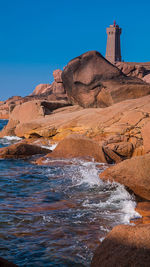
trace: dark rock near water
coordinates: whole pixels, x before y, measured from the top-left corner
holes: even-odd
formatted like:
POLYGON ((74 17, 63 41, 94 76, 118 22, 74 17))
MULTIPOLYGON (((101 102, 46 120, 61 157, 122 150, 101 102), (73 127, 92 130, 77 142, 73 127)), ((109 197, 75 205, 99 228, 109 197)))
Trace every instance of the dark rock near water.
POLYGON ((15 264, 6 260, 6 259, 0 257, 0 267, 17 267, 19 266, 15 264))
POLYGON ((8 147, 0 148, 0 158, 22 158, 38 154, 45 154, 49 152, 50 152, 50 150, 45 148, 39 147, 41 146, 32 145, 21 142, 20 143, 14 144, 8 147))
POLYGON ((120 183, 124 185, 130 189, 137 195, 145 199, 150 200, 150 154, 144 154, 146 155, 131 158, 120 163, 105 170, 100 176, 100 178, 104 180, 115 181, 120 183))
POLYGON ((106 238, 97 249, 92 260, 91 267, 128 267, 126 266, 133 267, 141 267, 139 266, 150 267, 150 224, 146 225, 138 225, 136 226, 122 225, 114 227, 112 231, 108 234, 106 238))
MULTIPOLYGON (((106 163, 106 161, 103 150, 101 145, 100 145, 96 142, 88 138, 81 135, 75 135, 75 134, 67 137, 61 141, 59 143, 53 152, 45 156, 48 158, 48 157, 55 158, 88 158, 86 159, 92 158, 96 161, 98 162, 102 162, 106 163)), ((37 162, 39 164, 43 164, 44 158, 40 158, 37 162)))

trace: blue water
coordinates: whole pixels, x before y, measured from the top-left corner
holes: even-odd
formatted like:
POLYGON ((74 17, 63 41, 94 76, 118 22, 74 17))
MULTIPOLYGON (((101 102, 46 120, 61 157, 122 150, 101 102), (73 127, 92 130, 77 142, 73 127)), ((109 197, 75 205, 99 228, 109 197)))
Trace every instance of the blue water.
MULTIPOLYGON (((86 162, 79 160, 57 160, 51 159, 50 166, 38 166, 31 163, 34 159, 34 157, 27 160, 0 160, 0 256, 21 266, 59 266, 63 267, 72 266, 90 266, 90 262, 94 251, 99 243, 114 226, 121 223, 129 223, 130 218, 135 216, 134 208, 135 206, 134 197, 128 194, 122 185, 112 184, 102 182, 99 178, 99 173, 108 166, 101 164, 97 164, 93 162, 86 162)), ((18 140, 7 137, 0 139, 0 147, 6 146, 18 140)), ((0 126, 1 128, 8 122, 0 120, 0 126)))

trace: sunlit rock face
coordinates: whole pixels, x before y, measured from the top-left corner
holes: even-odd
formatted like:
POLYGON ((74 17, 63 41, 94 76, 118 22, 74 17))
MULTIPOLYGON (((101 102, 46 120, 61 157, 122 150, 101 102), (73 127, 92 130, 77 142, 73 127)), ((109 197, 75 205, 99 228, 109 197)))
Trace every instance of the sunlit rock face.
POLYGON ((62 79, 69 101, 73 104, 78 104, 85 108, 88 107, 106 107, 118 102, 122 101, 126 99, 137 98, 146 95, 150 93, 150 86, 145 84, 143 81, 134 77, 128 77, 121 72, 117 67, 113 65, 104 58, 99 52, 95 51, 90 51, 70 61, 64 69, 62 75, 62 79))

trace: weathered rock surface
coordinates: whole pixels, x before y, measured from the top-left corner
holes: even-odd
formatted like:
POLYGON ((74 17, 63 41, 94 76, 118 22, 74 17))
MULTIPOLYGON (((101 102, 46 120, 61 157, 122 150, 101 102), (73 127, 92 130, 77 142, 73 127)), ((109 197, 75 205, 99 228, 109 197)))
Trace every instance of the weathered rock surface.
POLYGON ((16 105, 20 103, 22 103, 22 97, 18 96, 13 96, 15 97, 12 97, 7 100, 0 103, 0 119, 9 119, 9 114, 14 107, 16 105))
POLYGON ((138 218, 131 220, 131 223, 138 224, 150 224, 150 202, 138 202, 138 203, 135 210, 141 215, 141 218, 138 218))
POLYGON ((150 74, 148 74, 143 77, 143 81, 147 82, 145 83, 150 83, 150 74))
POLYGON ((136 77, 144 80, 143 77, 149 73, 150 73, 150 62, 145 63, 141 63, 125 62, 117 62, 116 65, 125 75, 130 76, 136 77))
POLYGON ((37 86, 36 87, 31 95, 32 96, 38 96, 47 97, 47 100, 56 101, 63 99, 63 100, 67 100, 67 97, 66 92, 63 85, 61 76, 62 74, 62 70, 58 69, 54 71, 53 70, 54 82, 51 84, 40 84, 37 86))
POLYGON ((145 77, 150 74, 150 62, 139 63, 133 62, 118 62, 115 64, 125 75, 130 76, 137 77, 146 81, 144 78, 145 77))
MULTIPOLYGON (((80 158, 93 159, 98 162, 102 162, 106 163, 106 161, 102 146, 100 145, 96 142, 86 137, 79 135, 75 135, 75 134, 69 136, 63 140, 59 142, 59 143, 52 153, 46 155, 46 158, 80 158)), ((38 164, 42 164, 45 160, 45 158, 40 159, 36 161, 38 164)))
POLYGON ((141 133, 142 133, 143 142, 144 150, 145 153, 149 153, 150 151, 150 121, 146 121, 148 122, 143 126, 141 133))
POLYGON ((39 86, 38 84, 34 90, 31 95, 38 95, 43 94, 47 92, 47 90, 49 90, 51 86, 51 84, 39 84, 39 86))
POLYGON ((70 61, 63 71, 61 76, 63 81, 64 87, 67 93, 69 101, 74 104, 78 104, 85 108, 86 107, 106 107, 118 102, 122 101, 126 99, 135 98, 150 94, 150 86, 141 81, 140 79, 127 77, 116 67, 109 62, 99 53, 95 51, 90 51, 70 61))
POLYGON ((145 199, 150 200, 150 154, 145 154, 147 155, 136 157, 131 158, 133 159, 126 160, 116 165, 105 170, 100 176, 100 178, 104 180, 115 181, 120 183, 126 186, 130 189, 137 195, 145 199))
MULTIPOLYGON (((36 136, 53 139, 55 141, 59 141, 63 139, 67 136, 74 133, 83 135, 93 139, 98 142, 103 142, 103 147, 105 152, 113 157, 114 161, 118 162, 122 159, 130 158, 132 156, 142 155, 147 152, 146 148, 149 144, 148 142, 143 144, 144 137, 142 129, 144 129, 150 120, 150 96, 146 96, 138 99, 127 100, 113 105, 104 109, 98 108, 97 109, 93 108, 84 109, 79 106, 69 106, 63 107, 59 106, 59 108, 48 111, 37 105, 35 100, 33 110, 36 114, 32 116, 32 112, 28 112, 28 108, 23 107, 30 105, 29 102, 21 105, 17 109, 17 107, 12 111, 8 125, 5 128, 0 134, 1 137, 7 135, 16 135, 20 137, 26 137, 26 138, 36 136), (23 111, 24 115, 20 115, 23 111)), ((57 103, 55 108, 58 107, 57 103)))
POLYGON ((62 70, 58 69, 56 70, 54 70, 53 73, 54 81, 58 83, 62 83, 62 79, 61 74, 62 76, 62 70))
POLYGON ((121 225, 114 227, 112 231, 108 235, 97 249, 92 260, 91 267, 125 267, 129 266, 132 267, 136 266, 136 267, 140 266, 149 267, 150 259, 150 224, 145 225, 139 225, 133 226, 125 225, 121 225))
MULTIPOLYGON (((31 121, 42 118, 47 115, 52 113, 51 112, 56 109, 63 107, 68 106, 68 103, 64 101, 56 101, 50 102, 46 101, 34 100, 33 101, 29 101, 24 103, 20 105, 15 106, 10 115, 10 119, 7 125, 3 130, 0 135, 16 135, 16 133, 15 131, 17 126, 27 123, 30 121, 31 121)), ((33 127, 34 127, 33 123, 32 126, 33 127)))
POLYGON ((43 148, 39 146, 28 144, 23 142, 19 142, 21 143, 14 144, 8 147, 0 148, 0 158, 22 158, 38 154, 45 154, 50 152, 50 150, 45 148, 43 148))
POLYGON ((150 218, 150 202, 139 202, 137 205, 135 210, 141 215, 144 216, 149 216, 150 218))

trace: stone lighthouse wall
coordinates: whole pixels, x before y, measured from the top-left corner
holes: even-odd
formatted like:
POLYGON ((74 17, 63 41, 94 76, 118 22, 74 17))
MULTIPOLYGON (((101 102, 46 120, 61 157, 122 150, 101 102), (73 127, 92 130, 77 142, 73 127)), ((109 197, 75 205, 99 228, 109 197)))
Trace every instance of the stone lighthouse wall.
POLYGON ((110 25, 109 29, 108 27, 107 30, 107 40, 106 55, 106 59, 112 63, 114 63, 120 61, 121 61, 121 50, 120 43, 121 27, 120 29, 118 25, 110 25))

